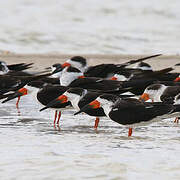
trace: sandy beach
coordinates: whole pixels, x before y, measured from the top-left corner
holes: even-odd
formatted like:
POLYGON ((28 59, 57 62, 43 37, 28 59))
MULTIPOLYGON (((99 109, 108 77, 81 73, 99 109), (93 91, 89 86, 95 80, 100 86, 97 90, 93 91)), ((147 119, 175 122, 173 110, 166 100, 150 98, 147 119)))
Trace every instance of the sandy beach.
MULTIPOLYGON (((118 63, 127 62, 125 61, 141 58, 149 55, 127 55, 121 54, 117 55, 109 54, 111 55, 89 54, 39 54, 20 54, 8 53, 4 52, 0 54, 0 60, 6 61, 8 65, 9 64, 25 62, 28 63, 34 63, 34 70, 37 70, 42 69, 55 63, 62 63, 69 58, 77 55, 81 55, 87 59, 88 65, 93 65, 103 63, 118 63)), ((145 62, 150 63, 151 66, 152 64, 153 69, 157 70, 161 68, 172 67, 175 69, 173 70, 179 72, 180 68, 178 67, 174 67, 175 64, 180 62, 180 56, 178 55, 162 55, 162 56, 155 58, 150 59, 145 61, 145 62)), ((148 54, 151 55, 153 54, 148 54)))

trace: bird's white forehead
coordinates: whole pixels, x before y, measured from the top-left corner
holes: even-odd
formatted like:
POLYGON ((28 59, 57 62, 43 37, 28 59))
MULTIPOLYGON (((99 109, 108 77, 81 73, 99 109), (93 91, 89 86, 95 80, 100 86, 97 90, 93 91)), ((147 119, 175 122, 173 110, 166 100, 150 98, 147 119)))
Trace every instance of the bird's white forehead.
POLYGON ((82 65, 80 62, 71 60, 72 59, 68 59, 66 62, 77 68, 81 67, 82 65))
POLYGON ((144 92, 145 93, 149 94, 153 94, 157 93, 162 92, 168 87, 162 84, 158 89, 153 89, 153 87, 151 88, 152 87, 147 87, 144 92))
POLYGON ((66 92, 63 94, 69 98, 73 98, 81 96, 79 94, 71 93, 70 93, 66 91, 66 92))
POLYGON ((158 90, 147 89, 143 92, 149 94, 154 94, 158 93, 158 90))
POLYGON ((107 104, 111 103, 109 104, 113 103, 111 102, 106 99, 99 97, 95 99, 103 105, 107 104))
POLYGON ((67 63, 72 62, 71 59, 67 59, 66 61, 67 63))

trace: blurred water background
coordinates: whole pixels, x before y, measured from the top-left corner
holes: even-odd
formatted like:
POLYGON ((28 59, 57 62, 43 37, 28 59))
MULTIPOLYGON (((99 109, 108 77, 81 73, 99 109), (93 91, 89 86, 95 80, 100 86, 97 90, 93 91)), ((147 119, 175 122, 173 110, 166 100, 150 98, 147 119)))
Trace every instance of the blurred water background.
POLYGON ((174 54, 178 54, 180 45, 180 35, 179 31, 180 27, 180 13, 179 9, 180 5, 180 1, 176 0, 161 0, 157 1, 155 0, 147 1, 141 0, 137 1, 127 0, 105 0, 101 1, 93 0, 37 0, 8 0, 0 2, 0 49, 20 53, 44 53, 55 52, 69 54, 73 53, 82 54, 149 54, 153 53, 174 54))

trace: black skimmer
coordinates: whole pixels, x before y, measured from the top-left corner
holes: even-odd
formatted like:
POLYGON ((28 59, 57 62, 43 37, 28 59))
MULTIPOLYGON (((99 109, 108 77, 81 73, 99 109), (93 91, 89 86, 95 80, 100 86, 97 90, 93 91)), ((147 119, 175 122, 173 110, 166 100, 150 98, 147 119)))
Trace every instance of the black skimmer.
MULTIPOLYGON (((111 79, 112 80, 127 80, 129 81, 123 84, 129 85, 128 84, 128 82, 132 84, 130 85, 135 87, 136 88, 133 88, 129 91, 137 95, 140 95, 144 91, 147 86, 153 83, 158 82, 162 83, 161 82, 160 80, 162 76, 166 75, 169 71, 174 70, 171 68, 167 68, 157 71, 152 71, 141 72, 133 74, 129 73, 128 75, 125 71, 125 74, 122 74, 121 72, 114 75, 111 79), (136 86, 139 86, 135 84, 133 85, 133 82, 141 82, 141 81, 145 83, 143 84, 139 87, 136 86)), ((169 83, 169 81, 162 81, 165 83, 169 83)), ((175 85, 176 84, 172 82, 172 84, 173 84, 175 85)))
POLYGON ((145 71, 139 70, 131 69, 130 68, 131 72, 129 72, 129 69, 125 69, 125 68, 120 72, 120 76, 118 73, 117 76, 119 77, 114 77, 110 80, 118 80, 125 81, 126 79, 126 82, 114 82, 107 80, 99 78, 91 77, 85 77, 83 73, 79 70, 78 69, 71 66, 67 67, 63 69, 62 66, 57 66, 59 67, 55 69, 54 73, 56 73, 60 70, 60 77, 59 75, 60 80, 60 84, 65 86, 72 87, 81 87, 85 89, 92 89, 105 90, 119 89, 120 93, 126 92, 125 88, 128 88, 133 89, 131 92, 138 95, 141 95, 146 87, 151 84, 155 81, 157 81, 159 77, 163 76, 163 75, 172 70, 172 68, 168 68, 158 71, 150 72, 152 71, 145 71))
POLYGON ((167 71, 166 73, 165 71, 169 69, 173 70, 173 68, 167 68, 163 70, 157 71, 144 70, 138 69, 129 69, 125 68, 127 69, 123 69, 120 71, 115 73, 110 79, 113 80, 124 81, 128 81, 132 80, 148 78, 153 78, 157 80, 155 81, 165 81, 162 83, 170 83, 172 81, 176 82, 180 81, 180 78, 178 78, 179 74, 180 73, 170 73, 167 71), (162 73, 163 71, 165 72, 163 73, 162 73))
POLYGON ((169 104, 155 103, 145 103, 139 100, 131 98, 121 99, 116 96, 108 94, 105 94, 98 97, 98 98, 82 108, 79 112, 75 113, 75 115, 80 113, 83 112, 89 111, 89 108, 94 109, 100 108, 101 107, 103 108, 106 115, 108 117, 112 120, 122 125, 126 125, 129 129, 128 136, 132 136, 132 128, 139 125, 143 125, 148 124, 153 120, 159 121, 158 116, 164 115, 173 111, 175 107, 169 104))
POLYGON ((145 90, 143 94, 141 95, 140 99, 144 100, 145 101, 149 100, 150 99, 154 102, 163 102, 173 104, 175 101, 176 96, 180 93, 180 86, 167 86, 163 84, 153 84, 149 86, 145 89, 145 90))
POLYGON ((23 63, 17 64, 7 65, 4 61, 0 61, 0 75, 4 75, 19 76, 27 76, 34 75, 23 71, 25 70, 33 67, 31 65, 34 63, 27 64, 23 63))
POLYGON ((127 62, 120 64, 101 64, 94 66, 87 67, 86 59, 80 56, 76 56, 66 61, 63 65, 62 63, 62 67, 72 66, 78 69, 82 72, 83 72, 86 77, 92 77, 107 78, 112 76, 112 74, 117 73, 115 72, 119 71, 127 66, 143 61, 147 59, 148 59, 160 56, 162 54, 158 54, 156 55, 150 56, 134 60, 131 60, 127 62))
POLYGON ((126 68, 122 69, 119 71, 118 71, 110 78, 111 80, 126 81, 131 80, 129 79, 133 78, 133 76, 137 76, 141 74, 141 75, 144 74, 148 73, 149 72, 153 72, 152 68, 149 64, 144 62, 139 62, 141 63, 137 63, 137 65, 136 65, 132 68, 126 68))
POLYGON ((6 65, 8 64, 4 61, 0 61, 0 71, 4 71, 2 72, 6 73, 10 71, 21 71, 31 68, 31 66, 34 64, 32 63, 28 63, 30 64, 24 63, 12 64, 6 65))
POLYGON ((155 81, 157 81, 156 77, 160 76, 172 70, 172 68, 167 68, 162 70, 149 73, 145 74, 147 75, 138 76, 138 78, 134 78, 130 81, 116 81, 99 78, 93 77, 84 77, 82 72, 75 68, 70 66, 63 69, 63 70, 60 77, 60 84, 64 86, 73 87, 80 87, 84 89, 95 90, 100 90, 105 92, 110 91, 118 92, 119 94, 122 93, 129 91, 137 95, 141 95, 146 87, 151 84, 155 81))
POLYGON ((117 72, 110 78, 111 80, 124 81, 129 81, 133 75, 130 71, 122 71, 124 70, 117 72))
MULTIPOLYGON (((89 67, 85 73, 84 72, 85 76, 90 77, 97 77, 106 78, 110 77, 114 74, 118 72, 123 70, 124 69, 128 66, 145 60, 156 57, 160 56, 162 54, 156 54, 158 55, 148 56, 149 57, 140 58, 136 60, 131 60, 127 62, 120 64, 102 64, 94 66, 89 67)), ((131 70, 130 68, 129 70, 131 70)))
POLYGON ((16 76, 35 76, 40 75, 44 73, 47 73, 47 69, 46 71, 35 72, 33 72, 23 71, 28 69, 31 68, 32 68, 33 63, 28 63, 30 64, 23 63, 8 65, 3 61, 0 61, 0 75, 16 76))
POLYGON ((51 70, 52 76, 54 78, 59 78, 61 74, 61 72, 63 69, 62 65, 59 63, 55 63, 57 64, 54 64, 50 67, 44 68, 47 70, 51 70))
MULTIPOLYGON (((66 103, 67 103, 69 100, 76 111, 78 111, 87 104, 94 100, 95 99, 100 95, 103 93, 93 91, 89 91, 85 89, 79 88, 70 88, 60 96, 58 97, 54 100, 48 104, 47 103, 46 107, 42 108, 40 111, 44 110, 48 108, 50 108, 55 105, 66 103)), ((91 116, 95 116, 96 118, 94 128, 97 129, 99 122, 99 117, 105 116, 105 114, 102 108, 98 108, 96 109, 92 109, 85 113, 91 116)))
POLYGON ((16 76, 4 75, 0 75, 0 83, 1 81, 0 88, 0 93, 1 95, 10 91, 15 91, 19 89, 29 82, 35 80, 36 80, 47 77, 51 75, 51 73, 47 73, 47 74, 38 75, 30 76, 16 76))
MULTIPOLYGON (((145 90, 143 94, 141 95, 140 99, 146 101, 152 100, 150 101, 154 102, 161 102, 175 105, 179 105, 180 103, 180 86, 167 86, 163 84, 153 84, 149 86, 145 89, 145 90)), ((176 116, 176 117, 174 121, 176 123, 180 122, 179 121, 179 119, 176 114, 173 115, 176 116)))
MULTIPOLYGON (((52 101, 65 92, 68 88, 69 87, 66 87, 58 85, 49 85, 42 81, 34 81, 30 82, 22 88, 17 91, 13 94, 12 94, 6 99, 1 103, 4 103, 15 98, 18 98, 18 101, 17 101, 16 105, 17 107, 21 96, 28 95, 30 95, 42 105, 46 106, 48 103, 52 101)), ((50 108, 54 108, 56 111, 55 112, 54 124, 56 123, 57 113, 59 112, 57 124, 59 124, 60 117, 61 115, 61 111, 60 113, 59 108, 64 108, 71 105, 70 101, 69 103, 68 101, 67 103, 55 105, 50 108), (59 109, 57 110, 55 109, 59 109)))
MULTIPOLYGON (((48 108, 50 108, 55 105, 62 104, 67 102, 70 101, 72 105, 77 111, 81 109, 84 106, 95 99, 99 96, 103 94, 103 92, 95 90, 96 91, 91 90, 87 90, 82 88, 76 87, 78 88, 74 87, 76 88, 70 88, 64 93, 58 97, 54 100, 49 103, 43 108, 39 111, 42 111, 48 108)), ((100 108, 98 109, 92 110, 86 113, 91 116, 96 116, 95 126, 93 127, 97 128, 98 126, 99 121, 99 117, 104 116, 106 116, 105 115, 102 108, 100 108)), ((122 98, 129 97, 133 97, 134 95, 130 94, 132 95, 121 94, 117 96, 120 97, 124 97, 122 98)))
POLYGON ((152 72, 153 70, 151 66, 152 65, 148 65, 150 64, 143 62, 139 62, 141 63, 138 63, 132 68, 136 69, 140 69, 140 70, 152 72))
POLYGON ((75 56, 70 59, 66 60, 66 62, 60 66, 64 67, 62 68, 67 67, 71 66, 74 67, 78 69, 82 72, 85 72, 87 68, 87 62, 85 58, 81 56, 75 56))
POLYGON ((85 89, 92 90, 96 90, 105 92, 109 91, 118 92, 119 94, 128 91, 131 87, 130 85, 124 88, 123 86, 122 88, 123 82, 125 85, 125 82, 116 81, 108 80, 100 78, 90 77, 85 77, 82 72, 75 68, 70 66, 71 67, 65 67, 62 72, 61 75, 60 80, 60 84, 64 86, 71 87, 79 87, 85 89))

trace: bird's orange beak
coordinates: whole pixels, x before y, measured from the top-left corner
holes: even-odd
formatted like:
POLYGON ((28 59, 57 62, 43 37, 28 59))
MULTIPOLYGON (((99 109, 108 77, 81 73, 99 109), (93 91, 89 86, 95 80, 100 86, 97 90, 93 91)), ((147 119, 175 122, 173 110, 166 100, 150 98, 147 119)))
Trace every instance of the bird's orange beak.
POLYGON ((117 80, 117 78, 113 76, 110 80, 117 80))
POLYGON ((173 81, 176 82, 180 82, 180 77, 178 77, 173 81))
POLYGON ((60 103, 64 103, 68 102, 68 100, 67 96, 63 95, 59 96, 56 100, 58 100, 62 102, 60 103))
POLYGON ((93 109, 101 108, 100 107, 100 102, 96 100, 95 100, 93 101, 89 104, 93 109))
POLYGON ((22 88, 17 91, 23 95, 21 96, 27 95, 28 94, 28 90, 26 88, 22 88))
POLYGON ((62 68, 67 67, 71 66, 71 64, 66 62, 60 66, 64 67, 62 68))
POLYGON ((85 77, 85 76, 79 76, 78 79, 86 78, 85 77))
POLYGON ((145 93, 143 93, 139 99, 142 100, 146 101, 150 99, 149 94, 145 93))

